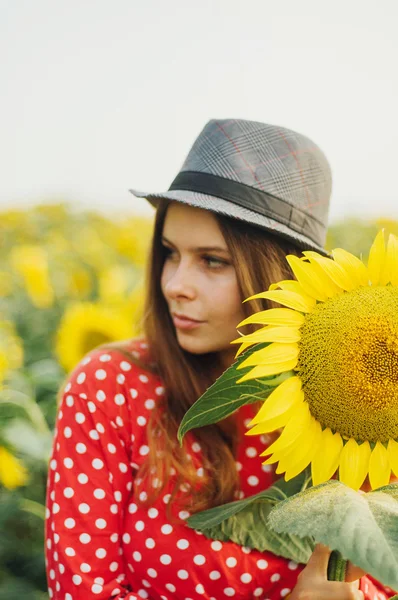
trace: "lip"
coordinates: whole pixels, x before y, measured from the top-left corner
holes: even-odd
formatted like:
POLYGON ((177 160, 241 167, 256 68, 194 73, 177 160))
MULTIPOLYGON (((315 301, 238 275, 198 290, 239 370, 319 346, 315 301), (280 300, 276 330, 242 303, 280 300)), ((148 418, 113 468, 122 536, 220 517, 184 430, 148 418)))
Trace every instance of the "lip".
POLYGON ((196 328, 197 327, 203 323, 203 321, 198 321, 184 316, 177 313, 172 313, 173 321, 174 324, 176 328, 183 329, 187 330, 196 328))

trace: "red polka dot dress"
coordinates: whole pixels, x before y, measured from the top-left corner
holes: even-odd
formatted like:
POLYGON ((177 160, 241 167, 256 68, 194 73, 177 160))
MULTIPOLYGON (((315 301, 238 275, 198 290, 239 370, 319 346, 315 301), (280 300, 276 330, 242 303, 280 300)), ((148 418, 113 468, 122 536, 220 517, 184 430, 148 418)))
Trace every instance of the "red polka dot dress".
MULTIPOLYGON (((69 378, 59 407, 48 476, 46 518, 46 557, 49 597, 58 600, 120 599, 133 600, 213 600, 282 599, 293 589, 302 566, 266 552, 262 553, 233 543, 214 541, 191 529, 184 522, 190 513, 176 508, 178 520, 170 519, 167 509, 175 473, 171 473, 168 488, 164 489, 155 504, 148 508, 140 505, 138 500, 145 500, 146 492, 137 484, 136 473, 149 452, 146 426, 152 410, 164 393, 162 383, 156 376, 127 360, 124 354, 116 350, 94 350, 81 361, 69 378)), ((263 436, 242 436, 236 463, 240 478, 239 498, 254 494, 273 484, 273 474, 269 466, 262 466, 258 455, 265 449, 268 440, 263 436)), ((361 584, 368 600, 384 600, 391 593, 369 578, 363 577, 361 584)), ((186 436, 187 450, 200 476, 203 471, 200 446, 192 433, 186 436)), ((238 415, 243 429, 250 419, 250 406, 241 408, 238 415)), ((143 342, 132 342, 132 355, 145 354, 147 345, 143 342)), ((189 486, 182 484, 179 494, 189 494, 189 486)), ((156 477, 151 480, 153 487, 157 485, 156 477)))

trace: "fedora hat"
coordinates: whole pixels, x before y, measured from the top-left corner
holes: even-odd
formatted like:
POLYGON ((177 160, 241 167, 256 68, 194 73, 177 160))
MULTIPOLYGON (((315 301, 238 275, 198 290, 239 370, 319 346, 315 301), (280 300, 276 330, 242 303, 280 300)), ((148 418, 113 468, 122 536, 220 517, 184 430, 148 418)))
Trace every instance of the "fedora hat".
POLYGON ((331 192, 331 170, 326 157, 317 145, 306 137, 294 131, 278 126, 240 119, 213 119, 207 123, 195 141, 180 171, 167 191, 159 193, 130 190, 136 197, 144 197, 155 207, 160 199, 172 200, 226 215, 257 226, 293 242, 301 248, 315 250, 325 254, 324 246, 326 235, 328 211, 331 192))

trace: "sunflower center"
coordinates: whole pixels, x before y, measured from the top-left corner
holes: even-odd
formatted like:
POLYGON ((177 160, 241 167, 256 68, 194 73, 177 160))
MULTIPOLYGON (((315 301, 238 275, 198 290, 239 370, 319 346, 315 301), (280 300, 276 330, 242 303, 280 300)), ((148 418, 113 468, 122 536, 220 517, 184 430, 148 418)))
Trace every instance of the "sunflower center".
POLYGON ((81 352, 82 356, 89 352, 98 346, 107 343, 114 341, 110 336, 103 333, 99 331, 90 331, 84 338, 81 344, 82 348, 81 352))
POLYGON ((398 287, 361 287, 351 292, 342 294, 316 306, 307 316, 301 330, 300 350, 297 368, 311 413, 322 425, 340 433, 344 437, 352 437, 358 441, 384 442, 398 438, 398 287))

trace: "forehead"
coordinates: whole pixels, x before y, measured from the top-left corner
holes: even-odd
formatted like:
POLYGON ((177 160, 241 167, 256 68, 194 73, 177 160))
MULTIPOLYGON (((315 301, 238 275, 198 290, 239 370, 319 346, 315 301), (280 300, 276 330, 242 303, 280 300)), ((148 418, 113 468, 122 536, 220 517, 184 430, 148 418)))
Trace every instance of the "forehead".
POLYGON ((176 244, 180 243, 182 244, 189 243, 190 246, 218 245, 227 248, 224 238, 214 215, 209 211, 187 205, 177 202, 171 202, 167 210, 163 228, 163 235, 170 241, 176 244))

